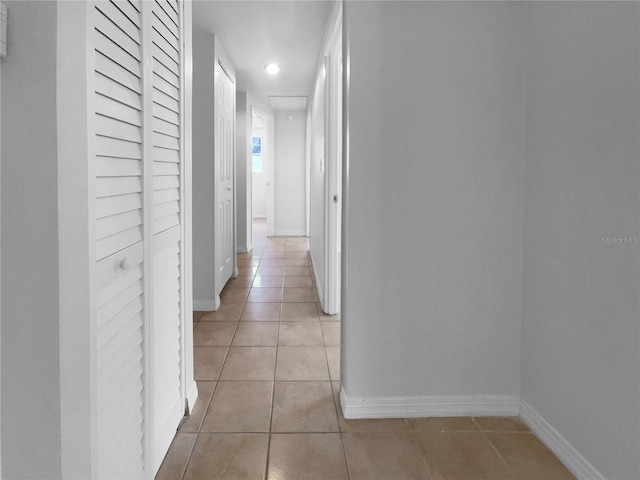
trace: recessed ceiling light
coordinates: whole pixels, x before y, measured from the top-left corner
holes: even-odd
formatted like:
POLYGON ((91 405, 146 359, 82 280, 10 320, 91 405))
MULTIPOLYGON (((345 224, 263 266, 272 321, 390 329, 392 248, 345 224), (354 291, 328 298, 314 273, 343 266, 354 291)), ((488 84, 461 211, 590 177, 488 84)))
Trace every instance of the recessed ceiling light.
POLYGON ((274 75, 280 72, 280 67, 278 64, 272 63, 265 66, 265 69, 269 74, 274 75))

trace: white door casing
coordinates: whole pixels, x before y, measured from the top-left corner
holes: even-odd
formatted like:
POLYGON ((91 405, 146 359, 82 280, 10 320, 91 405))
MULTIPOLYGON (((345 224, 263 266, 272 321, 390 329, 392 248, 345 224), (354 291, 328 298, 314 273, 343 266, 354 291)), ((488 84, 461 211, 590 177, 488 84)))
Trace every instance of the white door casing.
POLYGON ((234 230, 235 220, 234 192, 235 138, 235 89, 234 82, 219 60, 215 66, 215 129, 214 136, 215 152, 214 163, 216 188, 215 193, 216 200, 215 207, 216 211, 215 222, 215 252, 216 296, 219 296, 225 284, 232 276, 237 275, 235 263, 235 234, 234 230))
POLYGON ((331 26, 331 31, 325 52, 325 66, 327 74, 326 81, 325 136, 327 140, 325 144, 326 171, 325 182, 325 281, 323 309, 328 314, 338 314, 340 310, 340 270, 342 191, 342 11, 340 3, 331 26))

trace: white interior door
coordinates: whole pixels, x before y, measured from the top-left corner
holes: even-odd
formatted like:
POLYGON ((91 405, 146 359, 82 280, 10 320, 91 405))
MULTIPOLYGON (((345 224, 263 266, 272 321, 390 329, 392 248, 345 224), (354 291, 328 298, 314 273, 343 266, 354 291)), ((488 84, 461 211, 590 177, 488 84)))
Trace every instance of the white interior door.
POLYGON ((184 411, 184 404, 181 397, 181 377, 180 373, 181 349, 181 277, 182 247, 180 243, 182 223, 182 193, 181 164, 183 156, 181 149, 182 115, 181 78, 182 66, 180 5, 177 1, 155 0, 151 4, 151 40, 152 68, 150 86, 152 109, 149 164, 151 175, 149 179, 151 196, 149 200, 152 210, 151 264, 152 268, 152 313, 149 324, 151 383, 150 399, 154 408, 150 409, 152 433, 152 449, 149 468, 155 471, 171 442, 184 411))
POLYGON ((145 328, 147 284, 145 280, 144 231, 144 214, 143 107, 142 14, 132 3, 99 1, 93 13, 95 21, 94 125, 95 153, 96 236, 97 370, 96 374, 97 458, 96 470, 98 478, 138 478, 144 470, 145 460, 145 328))
POLYGON ((102 478, 139 478, 144 473, 155 472, 168 448, 184 412, 185 404, 181 387, 182 329, 182 212, 182 79, 181 4, 176 0, 155 0, 144 2, 133 0, 100 0, 95 3, 95 49, 94 98, 95 152, 97 312, 97 477, 102 478))
POLYGON ((216 121, 215 142, 216 153, 215 158, 216 193, 215 247, 216 265, 216 295, 219 295, 221 290, 234 273, 235 263, 233 258, 235 249, 234 220, 234 188, 235 102, 235 90, 234 83, 221 64, 217 63, 215 67, 215 81, 216 85, 215 102, 216 121))

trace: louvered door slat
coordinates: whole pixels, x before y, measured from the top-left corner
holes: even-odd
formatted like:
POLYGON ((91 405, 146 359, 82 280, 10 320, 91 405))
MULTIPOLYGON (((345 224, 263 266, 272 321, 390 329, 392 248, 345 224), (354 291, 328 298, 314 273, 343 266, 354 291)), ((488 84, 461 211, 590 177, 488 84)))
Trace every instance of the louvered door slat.
MULTIPOLYGON (((98 412, 104 412, 110 409, 115 410, 129 411, 129 408, 122 408, 122 404, 129 398, 133 405, 144 400, 138 395, 144 390, 144 383, 139 381, 139 377, 143 374, 143 365, 142 361, 144 352, 140 345, 127 344, 123 346, 119 355, 112 362, 105 365, 98 391, 98 412)), ((109 416, 104 416, 106 423, 114 420, 109 416)), ((137 330, 137 335, 141 338, 141 330, 137 330)))
POLYGON ((126 70, 139 78, 141 77, 141 68, 140 61, 128 53, 124 48, 120 46, 113 40, 112 40, 100 32, 96 35, 96 51, 108 58, 126 70))
POLYGON ((111 254, 114 254, 124 249, 129 245, 142 241, 143 235, 142 227, 134 227, 117 233, 96 241, 96 251, 98 258, 104 258, 111 254))
POLYGON ((177 13, 179 12, 178 1, 176 0, 167 0, 166 3, 177 13))
POLYGON ((173 201, 165 203, 154 206, 154 219, 158 219, 172 214, 178 214, 180 206, 178 201, 173 201))
POLYGON ((179 25, 178 15, 176 10, 172 9, 170 5, 166 1, 162 0, 156 0, 156 4, 157 4, 160 10, 171 22, 174 26, 175 25, 177 29, 179 25))
POLYGON ((115 5, 129 20, 133 24, 139 29, 141 25, 139 11, 133 7, 133 5, 127 0, 111 0, 115 5))
POLYGON ((139 45, 141 44, 141 33, 139 28, 131 22, 127 16, 110 1, 103 0, 96 3, 96 9, 100 11, 105 17, 115 25, 116 25, 122 30, 133 40, 139 45))
POLYGON ((179 114, 159 104, 154 102, 153 107, 153 116, 160 119, 173 124, 179 126, 180 121, 179 120, 179 114))
POLYGON ((140 144, 141 140, 139 128, 133 125, 111 118, 100 115, 96 115, 96 123, 95 121, 96 134, 103 136, 114 136, 119 139, 140 144))
POLYGON ((166 18, 162 15, 153 18, 152 25, 154 30, 154 34, 162 36, 167 43, 179 54, 179 43, 178 39, 175 35, 175 30, 172 24, 166 21, 166 18))
MULTIPOLYGON (((179 39, 179 28, 175 24, 166 14, 161 8, 154 8, 154 16, 153 23, 159 22, 177 39, 179 39)), ((158 7, 158 2, 154 2, 154 7, 158 7)))
POLYGON ((177 63, 168 55, 160 48, 154 43, 154 47, 153 52, 154 61, 160 63, 176 76, 179 76, 179 68, 177 63))
POLYGON ((172 124, 161 120, 157 118, 153 127, 155 132, 159 133, 176 138, 179 138, 179 130, 178 126, 172 124))
POLYGON ((154 175, 154 190, 161 190, 174 188, 177 189, 179 188, 179 178, 175 176, 166 176, 154 175))
POLYGON ((154 234, 160 233, 178 225, 179 225, 180 221, 178 214, 174 214, 154 220, 154 234))
POLYGON ((154 168, 157 175, 179 175, 179 167, 176 163, 164 162, 156 161, 154 164, 154 168))
POLYGON ((172 35, 157 22, 154 23, 153 37, 152 35, 154 46, 161 50, 174 61, 177 66, 179 63, 179 46, 177 40, 172 35))
POLYGON ((159 205, 168 202, 172 201, 176 201, 180 199, 179 193, 175 188, 170 190, 166 190, 154 191, 153 197, 154 201, 154 205, 159 205))
POLYGON ((114 157, 98 157, 96 160, 96 176, 101 177, 110 176, 115 177, 126 176, 138 176, 142 175, 142 165, 140 160, 134 159, 126 159, 114 157))
POLYGON ((142 339, 142 333, 138 326, 132 322, 126 322, 122 327, 117 330, 113 336, 109 338, 98 352, 98 367, 103 368, 117 358, 123 357, 130 351, 137 349, 142 339))
POLYGON ((142 208, 142 198, 139 192, 127 195, 122 195, 111 197, 98 198, 96 201, 96 218, 100 218, 114 214, 142 208))
MULTIPOLYGON (((180 88, 179 77, 168 69, 158 62, 157 61, 157 65, 154 65, 154 72, 155 76, 159 77, 166 82, 178 90, 180 88)), ((160 88, 156 82, 154 78, 154 88, 160 88)))
MULTIPOLYGON (((139 93, 124 85, 100 73, 96 73, 95 77, 96 85, 96 91, 100 93, 103 96, 132 108, 140 112, 142 108, 141 101, 141 97, 139 93)), ((134 88, 137 81, 134 77, 131 77, 134 88)), ((114 118, 114 115, 106 115, 109 117, 114 118)))
POLYGON ((110 197, 138 192, 142 192, 142 181, 140 177, 136 176, 129 177, 100 177, 96 179, 96 197, 110 197))
POLYGON ((130 107, 124 104, 108 98, 100 94, 96 94, 94 103, 96 114, 112 118, 140 127, 142 123, 141 113, 138 109, 130 107))
MULTIPOLYGON (((100 308, 113 299, 122 291, 141 279, 143 275, 142 266, 138 264, 137 266, 133 266, 127 271, 125 275, 108 284, 106 287, 100 290, 100 294, 97 298, 96 302, 99 310, 100 308)), ((103 324, 103 330, 105 327, 103 324)))
POLYGON ((153 99, 154 103, 161 105, 167 109, 173 111, 171 112, 179 113, 180 110, 179 105, 179 99, 177 99, 167 95, 160 91, 154 89, 153 95, 153 99))
POLYGON ((172 150, 179 151, 180 147, 179 139, 178 138, 154 132, 153 137, 153 144, 154 148, 159 148, 172 150))
POLYGON ((162 76, 155 74, 154 77, 154 88, 168 96, 174 99, 179 100, 179 90, 174 85, 163 78, 162 76))
POLYGON ((103 34, 114 41, 126 51, 137 59, 141 60, 139 49, 139 45, 117 25, 115 24, 101 13, 96 16, 96 29, 103 34))
MULTIPOLYGON (((98 155, 103 156, 125 158, 142 160, 142 147, 140 143, 124 140, 119 138, 109 137, 101 135, 96 135, 96 151, 98 155)), ((109 133, 113 135, 118 135, 115 131, 109 133)))
POLYGON ((130 229, 142 224, 142 212, 139 210, 132 211, 117 215, 102 218, 97 220, 96 233, 97 238, 101 239, 113 234, 114 231, 121 231, 130 229))
POLYGON ((174 150, 166 149, 153 149, 152 154, 152 158, 154 162, 179 163, 180 159, 179 152, 174 150))

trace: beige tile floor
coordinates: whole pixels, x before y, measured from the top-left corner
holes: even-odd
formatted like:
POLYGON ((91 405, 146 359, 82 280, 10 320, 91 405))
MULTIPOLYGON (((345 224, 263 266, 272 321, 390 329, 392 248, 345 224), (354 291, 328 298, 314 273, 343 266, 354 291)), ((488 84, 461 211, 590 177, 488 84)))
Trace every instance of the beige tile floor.
POLYGON ((239 255, 240 277, 230 280, 221 297, 221 308, 216 312, 194 312, 195 373, 200 395, 190 415, 181 426, 155 479, 188 480, 204 479, 333 480, 379 479, 384 480, 424 479, 431 480, 511 479, 558 480, 574 478, 549 450, 516 418, 495 418, 481 417, 369 420, 344 420, 339 403, 339 360, 340 322, 338 317, 324 315, 318 305, 306 238, 267 238, 263 222, 254 225, 254 251, 239 255))

